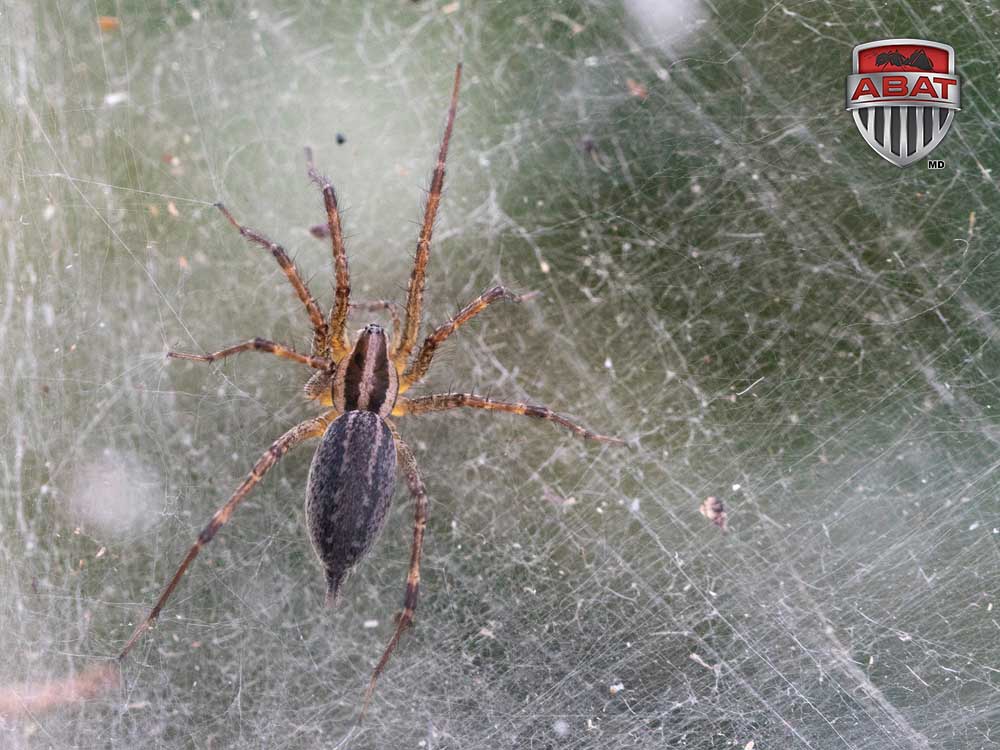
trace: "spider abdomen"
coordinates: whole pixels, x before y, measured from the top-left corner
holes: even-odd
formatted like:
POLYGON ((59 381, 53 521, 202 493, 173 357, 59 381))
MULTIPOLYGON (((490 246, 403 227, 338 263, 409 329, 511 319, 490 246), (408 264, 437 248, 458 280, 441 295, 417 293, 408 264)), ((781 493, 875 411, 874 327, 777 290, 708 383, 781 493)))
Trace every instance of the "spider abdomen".
POLYGON ((396 469, 396 449, 392 434, 386 424, 374 411, 348 411, 336 419, 327 429, 313 457, 308 479, 305 509, 308 528, 313 547, 325 570, 327 582, 327 605, 336 603, 341 586, 354 567, 371 549, 384 527, 394 488, 396 469))

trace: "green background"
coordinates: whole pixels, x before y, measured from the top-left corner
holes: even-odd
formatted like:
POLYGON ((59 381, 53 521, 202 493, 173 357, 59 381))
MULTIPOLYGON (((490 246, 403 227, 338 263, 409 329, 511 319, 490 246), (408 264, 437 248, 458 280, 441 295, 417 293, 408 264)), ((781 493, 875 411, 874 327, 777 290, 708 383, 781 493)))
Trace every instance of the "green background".
POLYGON ((325 307, 332 296, 329 249, 306 232, 323 218, 321 199, 305 177, 301 147, 309 144, 340 190, 356 297, 402 299, 456 59, 466 75, 429 273, 427 323, 437 323, 493 282, 544 294, 523 306, 498 305, 450 340, 421 392, 470 390, 546 404, 631 443, 625 450, 580 441, 550 425, 508 415, 460 412, 399 420, 418 457, 432 499, 418 620, 387 669, 364 725, 354 727, 362 692, 403 598, 412 510, 401 482, 386 533, 333 612, 322 609, 323 579, 307 541, 301 512, 310 448, 283 460, 192 568, 157 625, 123 667, 123 688, 53 712, 0 721, 2 747, 849 748, 992 748, 1000 735, 998 636, 997 340, 1000 15, 991 4, 729 3, 706 4, 341 2, 4 3, 0 25, 0 690, 72 674, 113 659, 201 528, 273 438, 315 410, 302 399, 303 367, 251 353, 215 366, 165 360, 167 349, 206 351, 259 335, 308 349, 307 320, 271 257, 242 241, 210 205, 223 199, 238 217, 286 244, 325 307), (947 169, 894 168, 864 144, 842 102, 852 46, 884 37, 924 37, 956 47, 964 107, 936 154, 947 169), (726 503, 730 531, 724 534, 698 512, 709 495, 726 503), (98 31, 99 14, 119 16, 119 31, 98 31))

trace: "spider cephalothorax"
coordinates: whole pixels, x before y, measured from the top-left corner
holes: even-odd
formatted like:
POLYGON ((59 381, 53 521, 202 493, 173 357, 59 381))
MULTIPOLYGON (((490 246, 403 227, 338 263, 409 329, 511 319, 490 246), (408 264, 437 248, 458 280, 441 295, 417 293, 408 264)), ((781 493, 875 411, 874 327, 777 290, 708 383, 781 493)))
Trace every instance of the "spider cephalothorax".
POLYGON ((261 337, 206 355, 169 352, 170 357, 209 363, 245 351, 265 352, 309 366, 316 371, 304 387, 305 396, 327 409, 291 428, 270 446, 226 503, 214 515, 198 537, 147 617, 137 626, 118 658, 123 659, 156 619, 188 567, 268 471, 292 448, 312 438, 322 438, 312 460, 306 495, 306 517, 312 543, 326 574, 328 604, 338 599, 347 576, 372 547, 384 525, 399 464, 415 503, 412 548, 402 611, 391 638, 373 672, 366 694, 365 705, 403 632, 412 624, 418 597, 421 553, 427 518, 427 496, 412 453, 389 418, 465 407, 513 413, 551 421, 585 438, 607 442, 623 442, 593 432, 543 406, 499 401, 470 393, 448 393, 409 398, 403 395, 426 376, 436 350, 453 332, 495 302, 527 299, 499 286, 489 289, 428 335, 416 352, 431 236, 443 186, 448 147, 456 114, 462 65, 457 66, 444 134, 431 182, 408 289, 404 322, 400 322, 391 304, 382 302, 351 304, 349 271, 336 195, 331 182, 314 169, 311 151, 306 152, 310 178, 321 189, 327 214, 327 227, 313 234, 330 238, 336 282, 333 304, 328 320, 284 249, 261 234, 240 224, 222 204, 217 206, 243 237, 271 251, 307 312, 312 328, 312 353, 307 355, 261 337), (394 320, 391 337, 377 324, 367 325, 352 342, 345 331, 350 307, 389 310, 394 320))
POLYGON ((397 400, 399 375, 390 357, 389 340, 383 328, 377 324, 370 324, 360 332, 352 350, 338 365, 332 383, 332 405, 341 413, 355 410, 376 412, 380 417, 388 417, 397 400))

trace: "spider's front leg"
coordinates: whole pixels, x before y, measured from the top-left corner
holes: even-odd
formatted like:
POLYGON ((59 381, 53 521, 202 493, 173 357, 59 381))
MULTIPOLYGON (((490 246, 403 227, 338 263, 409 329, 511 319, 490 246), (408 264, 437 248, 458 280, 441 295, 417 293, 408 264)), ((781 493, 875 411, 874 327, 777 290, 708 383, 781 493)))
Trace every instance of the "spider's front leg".
POLYGON ((361 716, 366 712, 378 680, 405 631, 413 623, 419 592, 421 554, 428 513, 428 500, 423 482, 420 476, 415 457, 407 444, 403 441, 394 425, 386 420, 396 444, 398 463, 402 466, 409 490, 414 500, 414 519, 413 538, 402 613, 398 618, 394 632, 371 676, 369 685, 366 691, 361 716))
POLYGON ((394 349, 392 358, 397 370, 402 371, 416 342, 419 331, 426 270, 430 252, 430 246, 434 224, 443 189, 448 148, 456 116, 462 67, 460 62, 456 67, 452 95, 445 128, 429 190, 422 227, 418 241, 415 259, 408 286, 405 323, 400 344, 394 349))
POLYGON ((256 231, 240 224, 226 207, 221 203, 215 203, 216 206, 230 223, 244 238, 269 250, 285 274, 305 308, 313 327, 313 355, 322 356, 327 353, 327 342, 328 328, 318 304, 312 295, 296 266, 291 260, 283 247, 256 231))
POLYGON ((426 339, 401 377, 399 391, 403 393, 423 378, 428 371, 437 348, 462 325, 483 311, 490 305, 498 301, 522 302, 537 296, 539 292, 531 292, 519 295, 501 286, 496 286, 485 292, 464 307, 453 317, 433 331, 426 339))
POLYGON ((313 162, 313 155, 310 148, 305 148, 309 178, 321 189, 328 220, 328 232, 331 242, 336 280, 335 299, 328 323, 328 345, 334 360, 339 360, 350 351, 346 330, 350 296, 350 277, 336 193, 331 181, 319 173, 313 162))

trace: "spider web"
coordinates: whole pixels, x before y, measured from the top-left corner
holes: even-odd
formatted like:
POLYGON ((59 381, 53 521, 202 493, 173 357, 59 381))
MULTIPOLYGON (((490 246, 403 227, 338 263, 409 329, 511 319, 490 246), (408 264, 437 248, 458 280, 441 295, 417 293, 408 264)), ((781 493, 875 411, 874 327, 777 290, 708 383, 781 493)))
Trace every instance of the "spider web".
POLYGON ((990 748, 999 745, 997 426, 997 182, 997 8, 986 4, 615 2, 538 3, 45 2, 3 8, 0 246, 0 691, 79 673, 114 657, 204 524, 273 438, 313 412, 300 396, 301 368, 251 353, 212 367, 163 360, 167 348, 203 351, 262 335, 308 350, 308 321, 271 258, 243 242, 209 205, 220 198, 243 220, 286 244, 324 305, 331 299, 329 249, 306 232, 323 217, 321 199, 306 179, 301 148, 309 143, 341 192, 355 298, 402 299, 455 61, 464 59, 466 74, 429 274, 426 324, 439 322, 492 282, 543 293, 527 304, 493 308, 447 343, 422 391, 470 390, 546 404, 632 444, 626 449, 583 443, 547 424, 471 411, 399 420, 421 466, 431 500, 418 619, 388 667, 364 725, 354 726, 362 692, 402 600, 413 511, 401 482, 386 533, 333 612, 322 610, 323 580, 305 536, 301 509, 310 450, 293 453, 272 472, 190 570, 159 622, 124 666, 122 691, 0 722, 2 747, 481 748, 990 748), (896 169, 870 151, 843 110, 842 91, 854 44, 886 37, 923 37, 953 45, 963 81, 963 110, 938 151, 946 170, 896 169), (726 533, 698 512, 710 496, 726 506, 726 533), (98 14, 120 18, 119 30, 98 31, 98 14))

